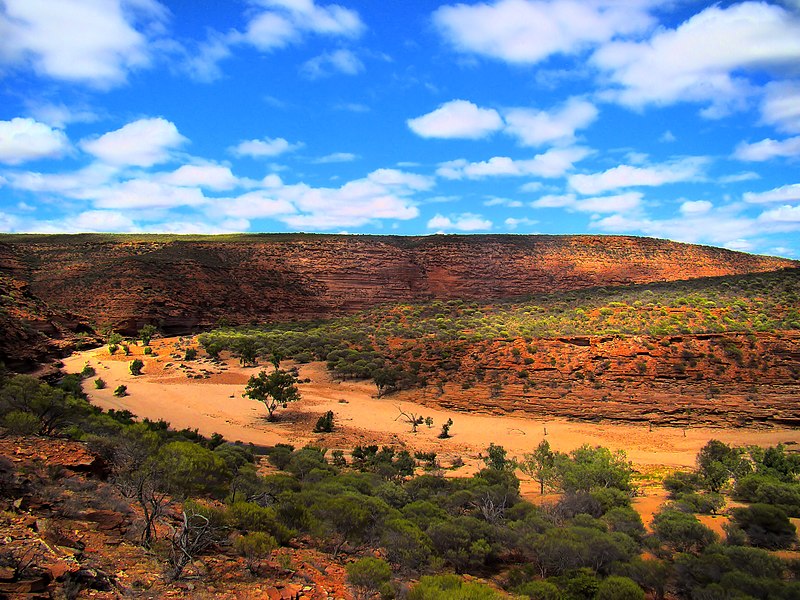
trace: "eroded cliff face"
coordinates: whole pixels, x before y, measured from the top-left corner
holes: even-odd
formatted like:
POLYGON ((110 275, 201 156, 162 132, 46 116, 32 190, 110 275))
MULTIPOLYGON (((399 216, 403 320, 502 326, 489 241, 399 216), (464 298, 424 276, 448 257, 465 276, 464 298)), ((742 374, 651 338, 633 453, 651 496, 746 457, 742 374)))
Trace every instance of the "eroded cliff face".
POLYGON ((0 276, 4 311, 0 326, 6 339, 0 346, 0 360, 31 360, 54 349, 53 340, 72 339, 77 332, 110 328, 131 335, 146 323, 156 324, 164 333, 179 334, 213 326, 222 321, 233 324, 320 317, 351 312, 383 303, 421 301, 434 298, 495 299, 562 290, 769 271, 798 265, 789 260, 749 255, 720 249, 644 238, 613 236, 437 236, 421 237, 293 235, 256 235, 166 239, 161 236, 120 236, 82 235, 74 236, 0 236, 0 276))

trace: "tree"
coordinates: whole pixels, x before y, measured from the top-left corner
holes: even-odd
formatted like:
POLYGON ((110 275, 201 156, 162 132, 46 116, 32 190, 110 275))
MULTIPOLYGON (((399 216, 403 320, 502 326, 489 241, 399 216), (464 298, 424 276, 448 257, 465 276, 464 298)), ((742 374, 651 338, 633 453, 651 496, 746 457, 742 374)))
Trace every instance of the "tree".
POLYGON ((717 535, 699 522, 697 518, 693 515, 673 509, 666 509, 654 515, 652 526, 654 533, 659 540, 675 552, 700 552, 717 539, 717 535))
POLYGON ((288 403, 300 400, 300 394, 296 384, 298 380, 294 374, 288 371, 280 369, 276 369, 268 374, 263 370, 256 375, 250 377, 243 396, 258 401, 263 402, 268 412, 268 421, 275 421, 274 413, 279 406, 285 407, 288 403))
POLYGON ((187 501, 182 512, 180 526, 174 531, 171 542, 170 562, 171 568, 167 575, 168 580, 173 581, 179 579, 186 566, 191 563, 208 547, 220 541, 222 528, 220 515, 215 511, 187 501))
POLYGON ((319 418, 313 430, 314 433, 329 433, 333 431, 334 425, 334 415, 333 411, 327 411, 324 415, 319 418))
POLYGON ((379 590, 388 584, 391 578, 391 569, 389 565, 386 561, 372 557, 366 557, 346 566, 347 576, 347 580, 357 591, 360 598, 368 598, 379 592, 379 590))
POLYGON ((268 556, 278 545, 274 537, 264 532, 257 531, 248 533, 238 537, 234 540, 234 547, 241 555, 245 557, 247 568, 253 575, 257 574, 260 561, 268 556))
POLYGON ((446 439, 451 437, 449 432, 450 428, 453 424, 453 420, 449 418, 442 426, 440 434, 437 436, 441 439, 446 439))
POLYGON ((142 342, 143 346, 149 346, 152 338, 157 332, 157 328, 151 324, 146 324, 139 330, 138 335, 142 342))
POLYGON ((796 540, 796 529, 789 519, 784 511, 777 507, 767 504, 753 504, 749 507, 735 508, 732 511, 733 522, 746 534, 751 545, 758 547, 772 549, 783 549, 791 547, 796 540))
POLYGON ((424 422, 424 418, 420 416, 415 413, 407 413, 398 406, 397 407, 400 414, 396 417, 395 421, 401 419, 407 423, 412 427, 412 433, 417 433, 417 427, 424 422))
POLYGON ((749 466, 742 457, 743 449, 732 447, 718 440, 712 439, 701 449, 697 456, 698 472, 711 492, 719 492, 727 483, 732 476, 742 475, 749 470, 749 466))
POLYGON ((546 487, 550 487, 555 481, 557 476, 556 461, 556 453, 553 452, 547 440, 542 440, 533 453, 525 454, 523 460, 520 465, 522 472, 529 476, 540 485, 540 494, 544 494, 546 487))
POLYGON ((627 577, 615 576, 611 576, 602 581, 598 587, 595 600, 645 600, 645 593, 634 581, 627 577))
POLYGON ((492 442, 487 450, 487 456, 482 458, 488 468, 498 471, 512 470, 516 467, 516 463, 512 460, 507 458, 507 452, 503 447, 492 442))

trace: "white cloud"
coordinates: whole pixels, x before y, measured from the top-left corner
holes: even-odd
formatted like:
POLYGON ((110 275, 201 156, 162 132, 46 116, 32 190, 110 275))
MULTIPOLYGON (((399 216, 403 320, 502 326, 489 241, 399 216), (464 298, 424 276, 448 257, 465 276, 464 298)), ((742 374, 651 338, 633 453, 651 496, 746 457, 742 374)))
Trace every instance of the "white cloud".
POLYGON ((364 70, 364 64, 352 51, 345 49, 339 49, 332 52, 326 52, 311 59, 304 63, 300 71, 310 79, 315 79, 331 75, 335 73, 341 73, 347 75, 356 75, 364 70))
POLYGON ((702 113, 708 117, 719 117, 741 106, 743 101, 753 92, 753 85, 744 75, 744 71, 776 67, 795 67, 800 56, 800 21, 781 7, 763 2, 744 2, 726 7, 710 6, 675 29, 659 29, 649 40, 640 42, 622 41, 610 42, 595 53, 592 62, 606 73, 616 87, 608 92, 609 97, 627 106, 640 107, 650 104, 664 105, 684 101, 706 102, 711 105, 702 113))
POLYGON ((480 108, 471 102, 463 100, 453 100, 442 105, 430 113, 407 121, 409 128, 419 136, 427 138, 446 138, 477 139, 485 137, 503 128, 503 122, 497 110, 480 108))
POLYGON ((302 147, 302 143, 290 143, 283 138, 265 138, 261 140, 256 139, 243 141, 230 150, 237 156, 248 156, 256 158, 261 157, 274 157, 285 153, 292 152, 302 147))
POLYGON ((560 177, 573 168, 574 164, 592 153, 588 148, 579 147, 571 148, 553 148, 528 160, 517 160, 506 157, 493 157, 486 161, 470 163, 462 159, 447 162, 440 165, 436 172, 441 177, 448 179, 478 179, 495 176, 534 176, 550 178, 560 177))
POLYGON ((214 206, 210 211, 214 214, 218 213, 229 217, 251 219, 274 217, 281 215, 289 215, 297 212, 292 203, 284 199, 278 197, 275 191, 260 190, 246 193, 235 198, 221 199, 215 202, 214 206))
POLYGON ((339 37, 356 38, 364 31, 364 25, 356 11, 334 4, 319 6, 312 0, 261 0, 256 3, 268 10, 257 13, 250 21, 241 39, 263 51, 267 51, 284 47, 291 43, 298 41, 307 33, 339 37))
POLYGON ((724 184, 737 183, 747 181, 756 180, 760 179, 760 175, 752 171, 745 171, 747 172, 735 173, 719 177, 718 179, 719 183, 724 184))
POLYGON ((153 52, 147 36, 137 29, 137 20, 144 21, 142 29, 154 29, 150 26, 165 20, 167 10, 157 1, 101 0, 6 0, 0 4, 0 63, 18 66, 31 65, 39 75, 106 88, 123 83, 130 70, 149 66, 153 52))
POLYGON ((91 201, 95 208, 123 210, 154 209, 169 209, 186 206, 198 207, 207 204, 207 200, 199 188, 175 186, 146 179, 131 179, 118 184, 82 191, 80 197, 91 201))
POLYGON ((204 164, 200 165, 183 165, 173 172, 164 174, 159 177, 160 182, 176 186, 191 187, 202 187, 214 190, 228 190, 238 186, 241 182, 232 174, 230 167, 212 164, 204 164))
POLYGON ((600 173, 590 174, 576 174, 569 177, 569 186, 582 194, 595 194, 627 187, 652 186, 660 186, 665 184, 697 180, 702 177, 702 168, 706 161, 697 157, 690 157, 669 163, 648 167, 639 167, 627 165, 621 165, 600 173))
POLYGON ((372 172, 366 177, 370 181, 376 183, 390 189, 398 190, 402 193, 409 191, 422 191, 430 189, 435 183, 431 177, 405 172, 399 170, 384 168, 372 172))
POLYGON ((759 193, 749 192, 743 194, 744 201, 750 203, 792 202, 800 202, 800 184, 790 184, 759 193))
POLYGON ((81 142, 82 148, 102 161, 112 165, 149 167, 170 160, 172 150, 188 142, 178 131, 177 127, 171 122, 162 118, 148 118, 132 122, 117 130, 105 134, 96 139, 87 139, 81 142))
POLYGON ((552 195, 545 195, 529 204, 534 208, 564 208, 568 210, 598 214, 622 212, 632 212, 639 208, 643 198, 643 194, 639 192, 627 192, 627 193, 578 199, 574 194, 552 195))
POLYGON ((549 143, 569 143, 575 140, 575 130, 585 128, 593 122, 598 116, 598 110, 593 104, 587 101, 571 97, 560 109, 549 112, 518 108, 507 111, 504 116, 507 124, 506 132, 518 138, 524 146, 537 146, 549 143))
POLYGON ((319 158, 313 161, 314 163, 319 164, 341 163, 346 162, 351 162, 356 160, 359 158, 356 154, 345 152, 337 152, 319 158))
POLYGON ((685 215, 698 215, 707 213, 713 208, 713 204, 708 201, 701 200, 699 201, 684 201, 679 208, 680 212, 685 215))
POLYGON ((538 224, 538 221, 527 218, 506 218, 504 223, 508 229, 515 229, 521 225, 526 226, 532 226, 538 224))
POLYGON ((739 144, 734 152, 733 157, 743 161, 762 162, 777 158, 800 156, 800 135, 782 140, 774 140, 769 138, 750 144, 744 142, 739 144))
POLYGON ((643 194, 639 192, 628 192, 623 194, 585 198, 575 202, 575 204, 571 207, 580 212, 599 213, 612 213, 633 211, 640 206, 643 194))
POLYGON ((460 231, 473 231, 490 230, 494 224, 489 220, 485 219, 480 215, 469 213, 465 213, 457 215, 452 215, 449 217, 437 214, 427 222, 427 229, 450 231, 455 230, 460 231))
POLYGON ((506 198, 497 197, 493 197, 484 201, 483 204, 485 206, 502 206, 510 208, 518 208, 523 206, 522 202, 518 200, 514 200, 506 198))
POLYGON ((780 207, 766 211, 760 215, 757 220, 761 223, 782 224, 796 224, 800 227, 800 205, 795 206, 785 205, 780 207))
POLYGON ((559 208, 572 207, 576 202, 578 198, 573 194, 556 195, 552 194, 543 196, 536 200, 530 203, 530 206, 536 208, 559 208))
POLYGON ((71 123, 84 123, 93 122, 98 120, 98 115, 93 111, 87 108, 72 108, 68 107, 62 103, 56 104, 32 102, 28 104, 28 110, 29 114, 39 121, 56 128, 62 128, 71 123))
POLYGON ((669 130, 667 130, 660 136, 659 141, 666 143, 671 143, 676 141, 677 139, 675 135, 669 130))
POLYGON ((765 88, 765 94, 761 106, 761 122, 775 126, 778 130, 788 133, 800 133, 800 81, 774 81, 767 84, 765 88))
POLYGON ((610 0, 499 0, 491 3, 463 4, 442 6, 433 13, 433 20, 441 35, 458 51, 477 54, 513 63, 526 64, 537 63, 554 54, 575 54, 590 45, 607 41, 618 35, 643 31, 654 22, 647 12, 649 2, 633 0, 624 3, 610 0))
POLYGON ((0 162, 14 165, 33 160, 58 157, 65 153, 70 147, 68 140, 64 132, 29 118, 15 118, 9 121, 0 121, 0 162))

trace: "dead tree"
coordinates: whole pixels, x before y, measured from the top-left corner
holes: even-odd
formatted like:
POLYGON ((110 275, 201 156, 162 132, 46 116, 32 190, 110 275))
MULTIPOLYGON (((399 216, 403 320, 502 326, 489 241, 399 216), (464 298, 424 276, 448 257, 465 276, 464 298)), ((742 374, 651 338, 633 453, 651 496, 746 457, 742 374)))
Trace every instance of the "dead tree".
POLYGON ((417 427, 423 423, 424 423, 424 417, 421 416, 414 413, 408 413, 404 411, 398 406, 396 406, 400 414, 396 417, 395 421, 401 419, 410 425, 413 433, 417 433, 417 427))

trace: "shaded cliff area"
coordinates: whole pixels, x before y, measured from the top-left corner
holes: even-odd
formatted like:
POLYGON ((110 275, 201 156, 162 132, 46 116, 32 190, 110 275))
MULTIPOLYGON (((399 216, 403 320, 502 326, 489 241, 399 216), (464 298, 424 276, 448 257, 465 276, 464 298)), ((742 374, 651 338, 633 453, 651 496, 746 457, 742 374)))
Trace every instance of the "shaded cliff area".
POLYGON ((85 235, 0 235, 0 359, 18 370, 92 340, 95 333, 111 329, 130 335, 149 322, 168 334, 185 334, 222 323, 237 324, 322 317, 353 312, 384 303, 449 299, 491 300, 553 291, 770 271, 799 265, 793 261, 648 238, 616 236, 509 236, 505 235, 409 237, 278 234, 225 236, 85 235))

